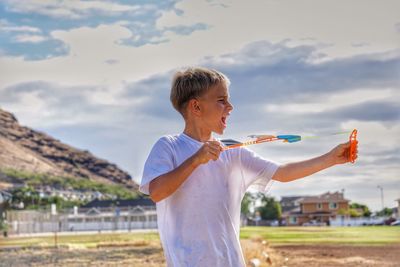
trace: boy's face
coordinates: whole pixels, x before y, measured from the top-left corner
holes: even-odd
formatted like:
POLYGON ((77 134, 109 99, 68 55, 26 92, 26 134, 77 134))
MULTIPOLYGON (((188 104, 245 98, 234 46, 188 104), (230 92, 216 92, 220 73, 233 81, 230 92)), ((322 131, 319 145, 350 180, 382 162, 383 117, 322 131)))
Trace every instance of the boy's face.
POLYGON ((200 111, 199 113, 199 117, 205 130, 217 133, 222 135, 227 125, 227 118, 230 114, 233 108, 232 104, 229 101, 229 92, 227 87, 224 82, 219 84, 215 85, 208 90, 206 94, 198 98, 198 102, 200 111))

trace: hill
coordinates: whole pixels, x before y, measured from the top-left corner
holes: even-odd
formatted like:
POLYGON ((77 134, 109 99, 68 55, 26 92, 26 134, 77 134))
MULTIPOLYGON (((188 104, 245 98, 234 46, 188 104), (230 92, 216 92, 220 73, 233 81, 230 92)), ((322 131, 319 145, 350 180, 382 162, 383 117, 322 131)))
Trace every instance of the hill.
MULTIPOLYGON (((0 109, 0 170, 14 170, 39 174, 45 174, 48 176, 71 177, 78 179, 82 179, 109 184, 120 184, 132 189, 137 189, 138 185, 134 182, 129 174, 117 167, 118 166, 103 159, 99 159, 88 151, 75 148, 64 143, 44 133, 20 125, 13 114, 0 109)), ((4 171, 0 178, 0 189, 7 183, 12 183, 12 179, 5 180, 4 171)))

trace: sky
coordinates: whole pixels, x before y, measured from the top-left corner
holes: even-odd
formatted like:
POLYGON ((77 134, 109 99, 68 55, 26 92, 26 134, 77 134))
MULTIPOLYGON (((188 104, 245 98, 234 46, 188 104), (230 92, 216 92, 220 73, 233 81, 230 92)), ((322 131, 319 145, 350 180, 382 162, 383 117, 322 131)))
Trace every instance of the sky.
POLYGON ((322 137, 289 144, 275 142, 251 147, 261 156, 282 163, 297 161, 325 154, 337 145, 348 140, 348 134, 329 136, 329 134, 358 128, 359 158, 356 163, 336 166, 309 177, 289 183, 274 182, 269 193, 278 199, 282 196, 313 195, 344 190, 345 197, 353 202, 365 203, 373 210, 382 209, 381 192, 378 186, 383 188, 384 206, 394 207, 400 196, 400 13, 400 2, 387 0, 324 1, 314 0, 287 1, 283 0, 245 1, 150 1, 114 1, 40 0, 22 1, 2 0, 0 4, 0 107, 15 114, 21 124, 49 134, 67 144, 90 151, 96 156, 109 160, 130 173, 136 182, 140 182, 143 166, 152 146, 162 135, 181 133, 184 123, 169 101, 171 78, 175 71, 190 66, 203 66, 216 69, 226 74, 231 79, 230 94, 234 108, 224 135, 215 137, 245 140, 252 134, 296 134, 322 137))

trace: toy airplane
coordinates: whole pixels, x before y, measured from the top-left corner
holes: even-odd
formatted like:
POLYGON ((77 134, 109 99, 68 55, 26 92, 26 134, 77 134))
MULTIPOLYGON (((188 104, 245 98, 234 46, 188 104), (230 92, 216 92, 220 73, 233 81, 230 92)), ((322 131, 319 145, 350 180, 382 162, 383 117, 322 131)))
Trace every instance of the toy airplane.
MULTIPOLYGON (((224 150, 232 149, 245 146, 275 141, 282 140, 283 142, 292 143, 300 141, 305 138, 315 138, 318 136, 307 136, 302 138, 300 135, 276 135, 278 136, 270 135, 250 135, 249 137, 254 139, 248 141, 242 142, 237 141, 232 139, 225 139, 220 141, 225 145, 224 150)), ((349 154, 350 162, 354 164, 357 155, 356 150, 357 142, 358 144, 357 137, 357 131, 355 128, 351 133, 349 138, 350 142, 350 150, 349 154)), ((341 134, 349 132, 343 132, 339 133, 332 134, 330 135, 334 135, 341 134)))

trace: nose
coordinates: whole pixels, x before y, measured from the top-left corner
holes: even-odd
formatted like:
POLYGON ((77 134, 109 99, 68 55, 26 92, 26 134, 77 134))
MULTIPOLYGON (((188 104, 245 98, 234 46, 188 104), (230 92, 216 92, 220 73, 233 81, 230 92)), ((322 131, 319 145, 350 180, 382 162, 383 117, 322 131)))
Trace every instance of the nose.
POLYGON ((227 108, 229 111, 233 110, 233 106, 231 102, 227 101, 227 108))

